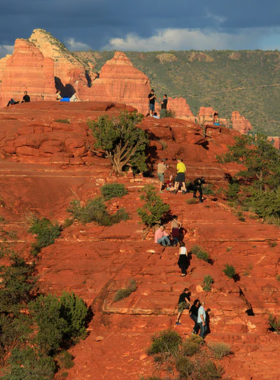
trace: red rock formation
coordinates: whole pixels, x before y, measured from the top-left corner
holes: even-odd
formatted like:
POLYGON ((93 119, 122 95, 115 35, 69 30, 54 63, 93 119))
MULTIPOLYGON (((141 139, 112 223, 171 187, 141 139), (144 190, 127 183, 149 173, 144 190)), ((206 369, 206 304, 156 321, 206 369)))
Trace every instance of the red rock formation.
POLYGON ((5 58, 0 59, 0 81, 1 83, 2 79, 5 67, 6 67, 6 63, 10 56, 11 58, 11 55, 9 54, 4 57, 5 58))
POLYGON ((280 149, 280 137, 276 136, 270 136, 269 135, 268 140, 272 142, 274 147, 277 149, 280 149))
POLYGON ((36 48, 34 44, 23 39, 16 39, 13 55, 8 58, 4 69, 0 91, 0 107, 5 106, 10 98, 21 100, 23 96, 24 91, 28 91, 32 101, 45 100, 55 100, 55 86, 53 69, 54 71, 53 61, 49 58, 44 58, 43 54, 36 48))
POLYGON ((198 118, 201 120, 205 119, 203 120, 206 122, 212 122, 213 120, 214 113, 217 112, 211 107, 201 107, 198 114, 198 118))
POLYGON ((81 98, 84 99, 103 101, 112 101, 124 103, 132 106, 145 115, 148 111, 148 95, 150 91, 150 85, 149 78, 140 71, 134 67, 132 63, 123 52, 116 52, 113 58, 110 60, 102 67, 99 78, 95 79, 92 84, 91 88, 85 88, 80 83, 77 87, 77 91, 81 98))
POLYGON ((189 120, 193 120, 194 118, 194 116, 191 111, 190 107, 187 102, 186 99, 182 98, 169 98, 168 101, 168 109, 174 111, 175 113, 175 117, 189 120))
MULTIPOLYGON (((57 87, 61 89, 67 85, 71 87, 66 90, 68 96, 74 93, 72 86, 75 88, 78 82, 85 86, 89 85, 86 76, 86 70, 84 65, 58 40, 49 33, 42 29, 35 29, 29 39, 42 53, 46 57, 52 58, 54 62, 54 75, 57 79, 57 87)), ((88 67, 89 75, 94 79, 96 74, 93 73, 94 66, 88 67)))
POLYGON ((233 113, 232 111, 232 128, 238 131, 242 134, 245 134, 252 130, 252 126, 250 122, 242 116, 240 114, 238 111, 234 111, 233 113))

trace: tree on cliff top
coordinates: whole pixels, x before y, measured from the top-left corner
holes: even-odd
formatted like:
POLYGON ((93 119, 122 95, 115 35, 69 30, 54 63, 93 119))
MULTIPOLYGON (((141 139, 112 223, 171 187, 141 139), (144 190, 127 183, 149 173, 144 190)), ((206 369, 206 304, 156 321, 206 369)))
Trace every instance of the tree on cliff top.
POLYGON ((112 165, 112 169, 116 174, 121 174, 123 168, 126 164, 130 164, 134 170, 143 171, 146 169, 145 158, 145 150, 149 142, 145 132, 136 126, 138 125, 144 116, 135 112, 131 113, 125 111, 120 113, 120 115, 111 119, 107 116, 100 116, 97 122, 93 121, 88 121, 88 125, 91 130, 96 141, 94 145, 95 148, 104 150, 107 158, 109 158, 112 165))

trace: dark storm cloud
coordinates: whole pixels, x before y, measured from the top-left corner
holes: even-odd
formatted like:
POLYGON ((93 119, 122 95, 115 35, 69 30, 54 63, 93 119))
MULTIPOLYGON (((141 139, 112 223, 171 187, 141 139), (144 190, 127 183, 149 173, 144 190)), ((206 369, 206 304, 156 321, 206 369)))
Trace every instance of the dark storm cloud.
POLYGON ((138 1, 126 0, 26 0, 21 2, 1 1, 0 10, 0 45, 13 45, 15 38, 28 38, 34 28, 46 29, 61 41, 71 38, 88 45, 94 49, 98 49, 107 44, 111 38, 125 38, 127 34, 132 33, 146 39, 155 34, 157 30, 169 28, 208 29, 217 30, 222 32, 237 33, 243 28, 268 28, 280 26, 280 0, 210 0, 153 0, 144 0, 138 1))

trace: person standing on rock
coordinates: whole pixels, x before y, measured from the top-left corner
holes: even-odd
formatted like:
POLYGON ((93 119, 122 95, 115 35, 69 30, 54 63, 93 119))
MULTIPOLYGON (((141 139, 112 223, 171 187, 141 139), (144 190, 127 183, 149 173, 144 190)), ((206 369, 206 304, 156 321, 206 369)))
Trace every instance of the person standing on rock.
POLYGON ((180 268, 182 273, 181 276, 184 277, 185 277, 187 273, 186 273, 188 265, 188 262, 187 249, 184 242, 181 242, 179 250, 179 254, 178 265, 180 268))
POLYGON ((186 167, 182 161, 182 159, 178 158, 177 161, 177 175, 175 179, 175 189, 174 193, 176 194, 178 191, 178 189, 181 182, 182 185, 182 194, 186 194, 187 190, 186 191, 185 177, 186 167))
POLYGON ((197 322, 199 306, 200 306, 200 301, 197 299, 196 299, 191 307, 189 312, 190 316, 190 317, 194 322, 195 323, 192 334, 198 334, 200 326, 199 325, 197 322))
POLYGON ((194 181, 194 190, 193 197, 196 198, 196 194, 198 190, 199 194, 199 202, 202 203, 203 203, 203 194, 202 187, 204 183, 205 185, 205 181, 204 177, 199 177, 201 178, 196 178, 194 181))
POLYGON ((202 302, 198 310, 198 314, 197 323, 198 323, 200 328, 200 332, 199 336, 204 339, 205 335, 207 331, 206 317, 205 306, 205 302, 202 302))
POLYGON ((162 118, 166 117, 167 107, 168 100, 167 98, 167 94, 164 94, 163 100, 161 101, 159 100, 161 104, 160 118, 162 118))
POLYGON ((189 309, 191 304, 190 305, 189 293, 185 293, 188 291, 188 288, 185 288, 181 294, 180 293, 178 304, 178 314, 177 316, 176 325, 181 325, 181 324, 180 320, 184 310, 187 309, 189 309))
POLYGON ((25 103, 30 102, 30 97, 27 92, 26 90, 24 93, 23 99, 21 103, 25 103))
POLYGON ((157 176, 160 182, 159 185, 159 192, 162 193, 162 189, 164 180, 164 174, 167 169, 167 165, 165 164, 166 160, 167 159, 161 159, 158 165, 157 172, 157 176))
POLYGON ((174 214, 171 224, 171 233, 173 241, 173 246, 177 246, 178 242, 179 244, 180 236, 180 231, 181 223, 176 219, 179 218, 175 215, 174 214))
POLYGON ((153 89, 151 89, 151 91, 149 95, 148 94, 149 104, 150 116, 153 116, 155 109, 155 104, 156 96, 153 89))

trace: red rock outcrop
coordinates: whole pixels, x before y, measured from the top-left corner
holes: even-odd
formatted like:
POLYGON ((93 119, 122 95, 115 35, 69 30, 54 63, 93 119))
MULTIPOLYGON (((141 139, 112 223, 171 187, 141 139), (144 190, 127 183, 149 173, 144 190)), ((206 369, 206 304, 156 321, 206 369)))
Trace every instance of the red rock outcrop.
POLYGON ((252 126, 250 122, 242 116, 240 114, 238 111, 234 111, 233 113, 232 111, 232 127, 233 129, 238 131, 242 134, 247 134, 251 129, 252 131, 252 126))
POLYGON ((13 55, 8 58, 3 72, 0 90, 0 107, 5 106, 11 97, 17 100, 21 100, 23 96, 24 91, 28 91, 32 101, 51 100, 55 100, 54 65, 52 59, 44 57, 40 50, 36 48, 34 44, 23 39, 16 39, 13 55))
POLYGON ((4 57, 5 58, 0 59, 0 81, 1 83, 2 79, 5 67, 6 67, 6 64, 7 60, 12 56, 9 54, 4 57))
POLYGON ((273 146, 277 149, 280 149, 280 137, 276 136, 270 136, 269 135, 268 140, 272 142, 273 146))
POLYGON ((54 75, 56 78, 56 82, 57 88, 62 89, 64 88, 65 95, 72 95, 75 91, 78 81, 81 85, 88 86, 88 80, 86 77, 86 68, 91 79, 95 78, 96 74, 93 73, 93 66, 86 67, 58 40, 49 33, 42 29, 35 29, 29 39, 42 53, 46 57, 52 58, 54 62, 54 75))
POLYGON ((194 120, 194 116, 191 111, 190 107, 187 102, 186 99, 182 98, 169 98, 168 101, 168 109, 173 111, 175 112, 175 116, 176 118, 180 118, 188 120, 194 120))
POLYGON ((91 88, 85 88, 79 83, 77 87, 77 91, 81 98, 96 101, 111 101, 124 103, 132 106, 145 115, 148 111, 148 95, 150 91, 150 85, 149 78, 140 71, 134 67, 132 63, 124 53, 120 52, 116 52, 113 58, 107 62, 102 68, 99 77, 92 82, 91 88))

